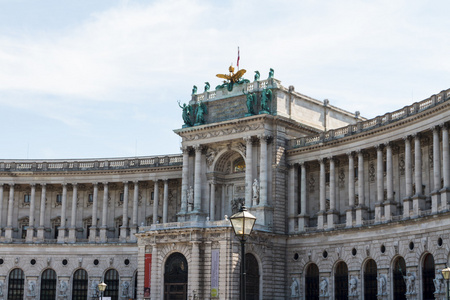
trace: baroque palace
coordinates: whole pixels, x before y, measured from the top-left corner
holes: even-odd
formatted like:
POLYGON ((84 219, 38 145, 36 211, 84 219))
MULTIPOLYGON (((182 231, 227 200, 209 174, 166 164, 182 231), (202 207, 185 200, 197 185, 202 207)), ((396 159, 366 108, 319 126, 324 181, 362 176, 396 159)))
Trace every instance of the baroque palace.
POLYGON ((0 299, 99 299, 98 284, 103 281, 108 285, 103 296, 113 299, 239 299, 240 269, 240 244, 233 231, 229 219, 243 204, 258 219, 246 247, 247 299, 383 299, 445 299, 446 284, 441 271, 448 265, 450 246, 450 154, 449 150, 450 90, 442 91, 424 100, 372 119, 368 119, 297 92, 293 86, 283 87, 271 68, 267 79, 260 79, 258 71, 252 81, 241 78, 245 70, 235 72, 230 66, 230 75, 220 75, 227 80, 212 91, 207 83, 202 93, 194 86, 190 101, 181 106, 184 125, 174 131, 182 138, 182 154, 114 159, 22 160, 0 160, 0 299))

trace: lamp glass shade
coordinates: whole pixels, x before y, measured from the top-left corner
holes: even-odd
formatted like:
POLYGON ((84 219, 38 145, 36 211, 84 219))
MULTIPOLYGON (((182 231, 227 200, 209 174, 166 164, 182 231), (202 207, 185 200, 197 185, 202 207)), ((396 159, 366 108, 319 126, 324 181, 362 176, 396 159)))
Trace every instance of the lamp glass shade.
POLYGON ((443 276, 445 280, 449 280, 450 276, 450 267, 448 267, 446 268, 441 271, 443 276))
POLYGON ((107 284, 106 284, 103 282, 98 284, 99 291, 104 292, 106 290, 107 284))
POLYGON ((245 206, 243 206, 241 210, 237 213, 230 217, 230 220, 234 231, 237 236, 244 237, 250 235, 254 226, 256 219, 256 217, 254 216, 246 210, 245 206))

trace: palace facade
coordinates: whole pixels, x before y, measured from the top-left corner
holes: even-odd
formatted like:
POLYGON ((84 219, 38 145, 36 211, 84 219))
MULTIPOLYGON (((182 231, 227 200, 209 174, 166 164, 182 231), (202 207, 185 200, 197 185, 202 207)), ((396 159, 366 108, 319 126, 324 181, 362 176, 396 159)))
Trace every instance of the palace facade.
POLYGON ((239 299, 240 261, 240 242, 234 235, 228 218, 243 205, 258 219, 246 247, 247 283, 247 299, 445 299, 446 284, 441 271, 448 265, 450 246, 450 152, 449 148, 450 90, 445 90, 424 100, 372 119, 367 119, 331 105, 328 100, 320 101, 296 92, 293 86, 283 87, 270 71, 269 78, 233 82, 199 93, 194 89, 191 99, 182 107, 184 125, 174 132, 182 138, 182 153, 178 155, 100 159, 36 160, 0 160, 0 299, 95 299, 99 298, 98 283, 103 281, 108 285, 104 295, 116 299, 239 299))

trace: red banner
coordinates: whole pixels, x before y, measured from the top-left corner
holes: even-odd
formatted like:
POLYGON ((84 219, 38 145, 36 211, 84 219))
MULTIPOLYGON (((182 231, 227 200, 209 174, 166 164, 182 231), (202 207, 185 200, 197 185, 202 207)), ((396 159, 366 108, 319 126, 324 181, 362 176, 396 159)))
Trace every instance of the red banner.
POLYGON ((145 254, 145 265, 144 284, 144 298, 148 298, 150 297, 151 283, 151 272, 152 258, 152 254, 145 254))

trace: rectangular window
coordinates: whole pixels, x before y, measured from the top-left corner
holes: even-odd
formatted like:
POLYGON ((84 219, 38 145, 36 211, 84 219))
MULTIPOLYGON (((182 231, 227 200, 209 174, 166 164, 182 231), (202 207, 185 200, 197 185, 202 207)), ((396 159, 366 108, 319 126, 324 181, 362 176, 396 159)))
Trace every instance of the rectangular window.
POLYGON ((88 201, 89 203, 93 203, 93 194, 89 194, 88 197, 88 201))
POLYGON ((120 200, 119 200, 122 204, 124 200, 124 193, 120 193, 120 200))
POLYGON ((30 195, 29 194, 25 194, 24 197, 24 203, 30 203, 30 195))
POLYGON ((62 195, 61 194, 57 194, 56 197, 56 203, 61 204, 62 202, 62 195))

